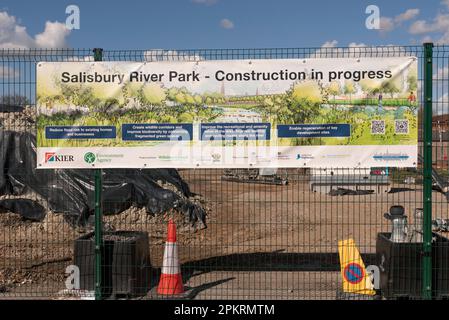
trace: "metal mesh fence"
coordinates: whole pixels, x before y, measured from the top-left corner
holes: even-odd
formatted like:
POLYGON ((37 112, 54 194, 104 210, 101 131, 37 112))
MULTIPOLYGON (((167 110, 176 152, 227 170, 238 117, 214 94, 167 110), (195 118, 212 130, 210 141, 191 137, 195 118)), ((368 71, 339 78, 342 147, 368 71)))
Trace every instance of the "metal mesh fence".
MULTIPOLYGON (((146 207, 131 206, 132 200, 104 201, 102 206, 116 213, 103 216, 102 293, 105 298, 163 299, 171 296, 158 295, 155 290, 160 280, 169 218, 177 225, 177 242, 183 282, 187 289, 185 298, 196 299, 373 299, 372 296, 343 294, 337 241, 353 237, 366 265, 374 265, 382 269, 396 267, 394 287, 378 294, 384 297, 420 299, 422 292, 422 242, 411 242, 398 251, 388 249, 391 256, 379 255, 379 233, 390 232, 391 225, 383 216, 394 204, 403 206, 413 229, 415 210, 423 207, 422 162, 417 169, 378 169, 324 168, 320 170, 298 169, 279 169, 272 175, 262 175, 259 170, 186 169, 182 170, 103 170, 103 178, 108 177, 111 185, 135 179, 144 179, 148 188, 171 190, 189 207, 161 208, 160 212, 153 213, 146 207), (192 207, 205 211, 207 228, 200 223, 191 224, 192 207)), ((35 125, 36 63, 42 61, 94 61, 92 49, 60 49, 54 50, 0 50, 1 163, 4 174, 0 179, 0 298, 52 298, 56 299, 91 298, 95 287, 95 270, 93 225, 94 203, 93 194, 81 200, 85 205, 78 214, 87 221, 83 226, 77 223, 79 217, 73 214, 70 199, 79 197, 76 186, 56 187, 66 182, 65 175, 82 176, 89 179, 88 188, 92 191, 94 184, 94 170, 37 170, 13 162, 18 159, 35 161, 34 146, 35 125), (63 192, 67 210, 53 210, 56 198, 63 192)), ((449 222, 447 190, 448 176, 448 127, 449 51, 447 46, 434 46, 433 51, 433 165, 434 171, 433 214, 436 243, 432 256, 433 293, 436 298, 448 297, 448 257, 446 240, 449 222)), ((415 56, 419 59, 418 88, 423 86, 424 50, 422 46, 388 46, 384 47, 187 50, 103 50, 102 61, 188 61, 233 59, 350 58, 415 56)), ((419 122, 419 150, 422 155, 422 113, 420 109, 419 122)), ((419 90, 418 102, 421 110, 424 101, 423 90, 419 90)), ((393 277, 392 269, 387 273, 393 277)))

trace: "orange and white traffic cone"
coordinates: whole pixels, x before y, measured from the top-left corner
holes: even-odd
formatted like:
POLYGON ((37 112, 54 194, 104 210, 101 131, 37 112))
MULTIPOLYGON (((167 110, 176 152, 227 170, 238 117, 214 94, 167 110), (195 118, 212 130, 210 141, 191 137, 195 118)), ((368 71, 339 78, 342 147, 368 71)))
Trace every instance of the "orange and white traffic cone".
POLYGON ((157 293, 161 295, 176 295, 184 293, 184 289, 179 260, 178 255, 178 250, 176 242, 176 226, 174 222, 170 218, 168 225, 168 231, 167 240, 164 253, 162 270, 160 279, 157 290, 157 293))

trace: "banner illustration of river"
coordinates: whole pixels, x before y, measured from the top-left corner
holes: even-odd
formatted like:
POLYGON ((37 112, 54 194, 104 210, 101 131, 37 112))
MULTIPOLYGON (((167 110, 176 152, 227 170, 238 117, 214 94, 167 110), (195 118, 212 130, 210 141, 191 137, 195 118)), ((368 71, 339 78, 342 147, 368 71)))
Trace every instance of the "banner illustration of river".
POLYGON ((417 163, 418 122, 417 57, 397 57, 393 58, 352 58, 186 61, 126 62, 42 62, 37 64, 37 168, 200 168, 317 167, 414 167, 417 163))

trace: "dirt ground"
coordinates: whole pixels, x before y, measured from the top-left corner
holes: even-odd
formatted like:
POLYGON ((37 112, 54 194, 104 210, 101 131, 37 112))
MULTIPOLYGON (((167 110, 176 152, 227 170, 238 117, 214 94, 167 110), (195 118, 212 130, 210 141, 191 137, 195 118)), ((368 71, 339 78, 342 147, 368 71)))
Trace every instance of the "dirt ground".
MULTIPOLYGON (((306 175, 290 175, 290 183, 285 186, 229 182, 221 181, 221 170, 186 170, 180 172, 191 188, 208 212, 207 229, 195 230, 185 223, 185 218, 176 212, 152 217, 146 214, 144 210, 134 208, 118 215, 105 217, 105 228, 109 230, 140 230, 149 232, 151 265, 157 270, 161 265, 166 234, 166 223, 169 217, 174 217, 178 227, 178 244, 184 279, 187 286, 196 288, 195 298, 210 299, 225 299, 229 298, 248 299, 335 299, 340 283, 339 264, 337 250, 338 240, 354 238, 360 250, 368 258, 367 265, 373 260, 377 233, 389 231, 388 221, 382 217, 392 204, 404 205, 408 217, 413 217, 414 208, 422 206, 422 190, 409 185, 396 184, 392 193, 349 196, 334 196, 310 192, 306 175)), ((49 213, 42 223, 23 221, 13 214, 3 213, 0 217, 0 298, 55 297, 65 288, 65 267, 73 263, 73 244, 75 239, 90 231, 85 229, 73 229, 59 214, 49 213)), ((448 204, 441 194, 435 191, 433 195, 434 207, 434 217, 448 218, 448 204)))

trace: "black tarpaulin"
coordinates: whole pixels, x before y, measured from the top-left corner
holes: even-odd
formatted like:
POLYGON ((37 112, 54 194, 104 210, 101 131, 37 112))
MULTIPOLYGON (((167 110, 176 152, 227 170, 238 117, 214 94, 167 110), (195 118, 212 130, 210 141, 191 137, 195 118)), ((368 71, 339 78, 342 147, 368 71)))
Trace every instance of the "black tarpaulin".
MULTIPOLYGON (((94 171, 86 169, 36 169, 36 150, 35 137, 29 133, 23 132, 4 131, 0 135, 0 169, 4 172, 0 176, 0 194, 20 196, 30 191, 37 193, 48 201, 49 209, 58 213, 63 213, 68 221, 73 224, 84 225, 89 215, 93 214, 94 208, 94 171)), ((188 197, 193 195, 186 184, 175 169, 104 169, 103 174, 103 214, 117 214, 133 206, 141 208, 145 207, 148 214, 157 214, 165 212, 170 209, 176 208, 184 213, 193 225, 198 222, 205 223, 205 212, 202 207, 190 201, 188 197), (162 187, 166 183, 172 185, 177 190, 170 190, 162 187)), ((15 211, 25 217, 22 210, 15 211)))

